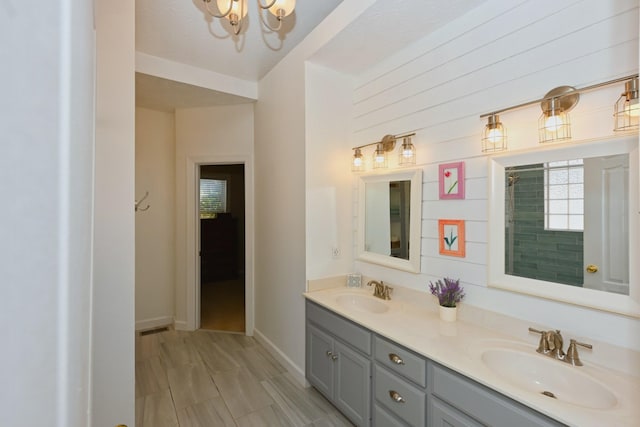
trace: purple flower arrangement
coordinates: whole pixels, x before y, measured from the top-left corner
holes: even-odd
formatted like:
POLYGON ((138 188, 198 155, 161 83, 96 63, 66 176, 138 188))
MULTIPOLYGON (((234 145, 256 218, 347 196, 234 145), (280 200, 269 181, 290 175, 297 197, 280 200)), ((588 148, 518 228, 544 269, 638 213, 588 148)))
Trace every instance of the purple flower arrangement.
POLYGON ((463 299, 465 295, 462 288, 459 283, 459 279, 455 280, 444 277, 444 283, 439 279, 435 284, 430 281, 429 288, 431 293, 437 297, 439 302, 439 305, 445 307, 454 307, 463 299))

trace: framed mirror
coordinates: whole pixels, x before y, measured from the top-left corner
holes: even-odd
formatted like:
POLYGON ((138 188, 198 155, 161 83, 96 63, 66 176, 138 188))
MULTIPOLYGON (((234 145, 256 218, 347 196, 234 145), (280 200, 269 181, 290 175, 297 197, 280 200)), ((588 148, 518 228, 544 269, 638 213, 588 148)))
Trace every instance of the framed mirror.
POLYGON ((357 259, 415 273, 420 273, 421 206, 422 202, 422 170, 404 170, 394 172, 360 176, 358 186, 359 197, 357 253, 357 259))
POLYGON ((640 318, 639 247, 639 212, 638 137, 634 135, 604 140, 564 144, 489 157, 489 250, 489 286, 640 318))

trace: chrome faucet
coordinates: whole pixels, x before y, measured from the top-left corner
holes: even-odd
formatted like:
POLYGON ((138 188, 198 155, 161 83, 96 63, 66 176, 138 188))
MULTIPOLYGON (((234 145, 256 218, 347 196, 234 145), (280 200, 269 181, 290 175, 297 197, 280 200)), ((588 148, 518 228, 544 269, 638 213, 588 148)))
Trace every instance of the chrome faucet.
POLYGON ((367 286, 374 286, 374 291, 373 296, 386 300, 390 300, 391 298, 390 296, 393 288, 386 285, 384 285, 383 281, 377 282, 379 281, 372 280, 367 283, 367 286))
POLYGON ((569 340, 571 341, 566 354, 563 350, 563 338, 559 330, 542 331, 529 327, 529 331, 540 334, 541 336, 539 344, 536 350, 537 352, 548 356, 571 364, 575 366, 582 366, 577 349, 577 345, 592 349, 592 345, 578 342, 574 339, 569 340))

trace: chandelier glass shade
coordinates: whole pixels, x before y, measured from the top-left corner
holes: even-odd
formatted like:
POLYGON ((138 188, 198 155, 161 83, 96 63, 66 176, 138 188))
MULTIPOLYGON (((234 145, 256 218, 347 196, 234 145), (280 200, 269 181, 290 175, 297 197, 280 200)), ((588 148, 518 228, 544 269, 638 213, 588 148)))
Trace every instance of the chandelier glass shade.
MULTIPOLYGON (((247 0, 216 0, 216 7, 212 8, 210 4, 213 0, 202 0, 208 13, 215 18, 223 19, 227 19, 230 23, 233 29, 234 34, 238 35, 242 29, 242 21, 247 15, 247 0)), ((260 0, 256 0, 261 10, 267 10, 277 18, 278 26, 274 28, 270 26, 267 19, 261 17, 261 22, 272 31, 280 31, 282 24, 282 20, 293 12, 295 8, 296 0, 271 0, 264 4, 260 0)))

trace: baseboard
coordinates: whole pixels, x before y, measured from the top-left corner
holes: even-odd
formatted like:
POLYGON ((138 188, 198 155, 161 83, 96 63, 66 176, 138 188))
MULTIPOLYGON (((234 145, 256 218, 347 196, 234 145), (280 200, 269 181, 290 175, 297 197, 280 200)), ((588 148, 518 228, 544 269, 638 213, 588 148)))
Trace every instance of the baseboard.
POLYGON ((156 328, 165 326, 169 326, 174 324, 174 318, 171 316, 163 316, 154 318, 136 321, 135 326, 135 331, 142 331, 156 328))
POLYGON ((182 321, 176 320, 174 319, 173 325, 174 323, 174 329, 176 330, 189 331, 188 324, 186 321, 182 321))
POLYGON ((276 360, 281 363, 300 385, 304 387, 309 387, 310 385, 306 380, 304 370, 299 367, 274 344, 267 338, 259 330, 254 328, 254 337, 276 360))

